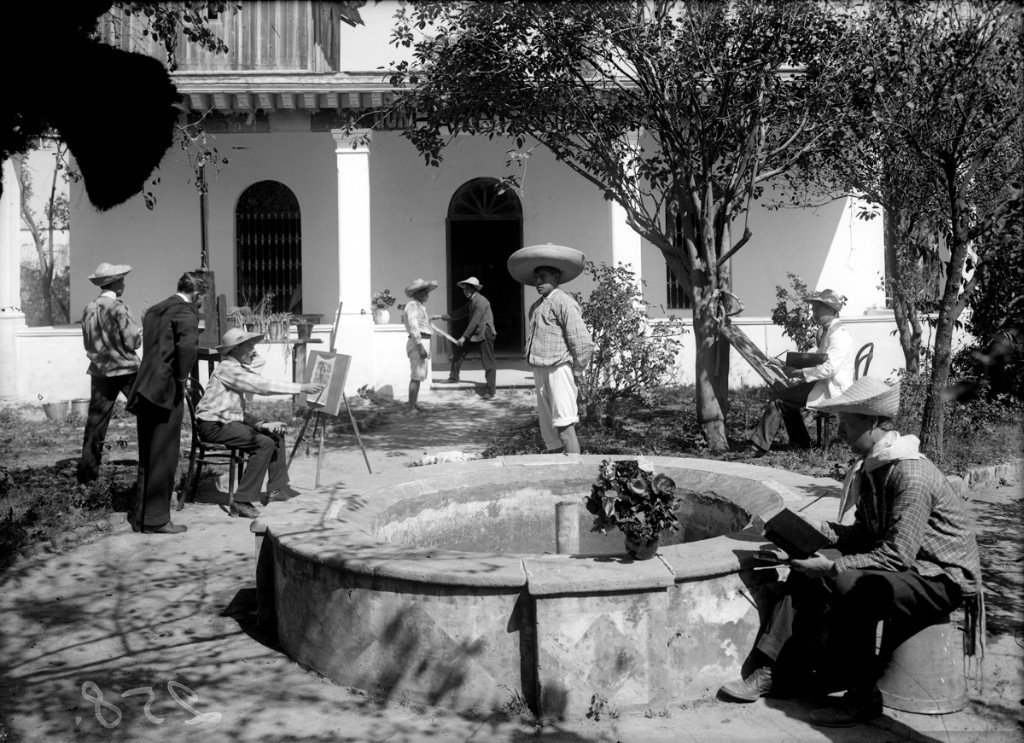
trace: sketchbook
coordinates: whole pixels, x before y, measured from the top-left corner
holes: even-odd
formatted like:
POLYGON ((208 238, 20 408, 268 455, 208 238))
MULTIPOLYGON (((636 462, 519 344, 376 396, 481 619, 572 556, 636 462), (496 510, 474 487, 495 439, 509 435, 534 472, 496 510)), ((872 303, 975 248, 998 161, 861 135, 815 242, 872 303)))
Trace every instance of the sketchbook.
POLYGON ((784 550, 790 559, 804 559, 816 553, 820 549, 829 545, 829 541, 825 535, 790 509, 783 507, 779 512, 765 520, 764 536, 777 546, 784 550))

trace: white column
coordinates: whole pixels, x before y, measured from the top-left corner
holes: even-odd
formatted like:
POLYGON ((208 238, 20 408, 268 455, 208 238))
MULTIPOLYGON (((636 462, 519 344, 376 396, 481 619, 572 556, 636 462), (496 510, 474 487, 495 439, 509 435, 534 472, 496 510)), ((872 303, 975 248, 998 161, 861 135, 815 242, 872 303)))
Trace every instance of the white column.
MULTIPOLYGON (((609 202, 610 229, 613 265, 620 263, 626 264, 635 274, 638 284, 641 278, 641 239, 639 234, 628 225, 626 210, 617 202, 613 200, 609 202)), ((631 133, 621 138, 625 149, 621 155, 625 158, 635 153, 638 148, 638 135, 631 133)))
POLYGON ((331 130, 336 143, 338 213, 339 299, 343 304, 344 315, 360 314, 361 310, 368 312, 372 292, 371 285, 370 187, 369 170, 369 146, 365 138, 369 136, 369 130, 356 130, 350 133, 339 130, 331 130))
POLYGON ((3 163, 3 193, 0 199, 0 399, 13 399, 19 396, 16 360, 15 331, 26 326, 25 315, 21 310, 20 287, 20 192, 14 170, 14 163, 9 159, 3 163))

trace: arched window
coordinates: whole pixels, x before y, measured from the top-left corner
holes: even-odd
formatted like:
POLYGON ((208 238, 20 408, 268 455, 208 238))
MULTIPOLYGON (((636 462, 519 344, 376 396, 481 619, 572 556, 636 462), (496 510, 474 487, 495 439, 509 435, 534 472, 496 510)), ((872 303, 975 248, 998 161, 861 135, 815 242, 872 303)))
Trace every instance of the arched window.
POLYGON ((521 204, 514 192, 509 189, 501 190, 497 179, 481 177, 470 180, 461 186, 452 197, 449 208, 449 219, 453 220, 468 219, 473 220, 486 219, 509 220, 521 220, 522 216, 521 204))
POLYGON ((298 200, 290 189, 282 183, 266 180, 250 185, 239 197, 235 212, 235 230, 237 269, 237 304, 253 306, 269 295, 268 308, 275 312, 289 312, 299 315, 302 311, 301 281, 302 271, 301 218, 298 200))

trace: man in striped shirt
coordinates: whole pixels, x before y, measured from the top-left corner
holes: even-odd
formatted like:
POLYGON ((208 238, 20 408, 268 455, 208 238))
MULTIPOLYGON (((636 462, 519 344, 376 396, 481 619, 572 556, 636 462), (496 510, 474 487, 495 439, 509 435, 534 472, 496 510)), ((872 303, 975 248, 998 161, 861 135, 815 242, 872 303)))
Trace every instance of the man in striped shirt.
POLYGON ((881 697, 877 684, 892 649, 925 627, 944 621, 963 602, 970 618, 977 616, 981 586, 980 562, 974 530, 961 502, 937 467, 919 452, 917 436, 902 436, 890 426, 899 409, 899 388, 872 377, 861 377, 839 395, 821 403, 819 408, 839 414, 841 430, 857 458, 846 476, 836 522, 815 524, 839 554, 788 560, 791 571, 783 598, 774 606, 767 626, 756 647, 763 662, 748 678, 723 685, 721 694, 737 701, 751 701, 779 690, 785 679, 817 685, 839 680, 848 693, 837 705, 814 712, 813 723, 829 727, 852 726, 881 716, 881 697), (812 681, 813 659, 823 657, 813 640, 823 624, 828 631, 830 654, 824 656, 830 667, 817 669, 822 678, 812 681), (876 626, 885 620, 882 650, 876 657, 876 626), (841 524, 844 513, 856 507, 853 524, 841 524))
POLYGON ((136 350, 142 343, 141 329, 128 306, 120 299, 126 287, 124 278, 133 268, 128 265, 114 265, 104 262, 87 278, 102 289, 100 295, 86 306, 82 318, 82 332, 85 349, 90 362, 88 370, 91 381, 91 392, 88 416, 84 432, 82 450, 76 473, 78 482, 86 483, 97 480, 106 434, 118 394, 127 396, 137 375, 140 363, 136 350))
POLYGON ((533 371, 541 432, 547 450, 552 453, 581 453, 575 425, 579 421, 577 401, 579 380, 590 362, 594 344, 575 300, 559 288, 561 284, 579 276, 585 265, 585 255, 576 249, 548 244, 527 247, 517 251, 508 260, 508 271, 521 283, 535 285, 540 297, 529 309, 529 336, 527 344, 527 359, 533 371))
POLYGON ((202 440, 248 451, 249 456, 230 508, 230 515, 256 519, 259 513, 254 504, 258 499, 265 505, 273 500, 286 500, 295 493, 288 486, 289 478, 285 453, 285 424, 281 422, 260 420, 248 413, 246 407, 253 394, 318 394, 324 387, 320 384, 303 384, 265 378, 257 372, 263 361, 256 353, 255 346, 264 336, 233 328, 225 332, 218 350, 222 359, 212 374, 206 391, 196 409, 199 433, 202 440), (269 471, 266 494, 261 497, 261 485, 269 471))

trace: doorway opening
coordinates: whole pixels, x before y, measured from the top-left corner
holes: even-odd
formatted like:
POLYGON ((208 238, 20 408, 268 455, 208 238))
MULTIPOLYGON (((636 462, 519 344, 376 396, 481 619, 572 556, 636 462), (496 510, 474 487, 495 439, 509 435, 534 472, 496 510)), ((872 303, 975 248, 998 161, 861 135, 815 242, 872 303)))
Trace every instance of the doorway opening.
MULTIPOLYGON (((523 288, 507 271, 507 258, 522 246, 522 206, 516 194, 509 190, 501 190, 498 180, 493 178, 476 178, 462 185, 451 198, 447 219, 449 311, 459 308, 466 302, 462 289, 455 283, 474 275, 483 285, 482 293, 490 301, 495 320, 496 332, 495 351, 506 356, 520 356, 524 351, 524 321, 523 288)), ((467 319, 452 324, 457 338, 466 328, 467 319)))

